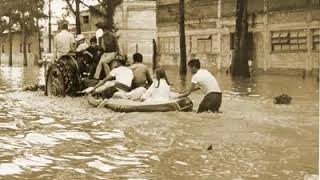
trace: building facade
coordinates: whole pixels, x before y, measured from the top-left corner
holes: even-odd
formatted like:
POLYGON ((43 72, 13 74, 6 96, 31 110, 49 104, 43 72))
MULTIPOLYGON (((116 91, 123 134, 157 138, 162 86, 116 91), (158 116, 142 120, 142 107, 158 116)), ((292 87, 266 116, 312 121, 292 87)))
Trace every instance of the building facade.
MULTIPOLYGON (((248 0, 248 14, 250 51, 249 57, 253 62, 253 67, 265 70, 280 69, 304 69, 309 71, 313 69, 319 69, 320 53, 320 1, 316 0, 289 0, 285 1, 273 0, 248 0)), ((218 69, 227 68, 230 63, 230 55, 234 45, 235 20, 236 0, 186 0, 185 9, 186 44, 188 57, 198 57, 206 65, 213 65, 218 69)), ((179 4, 178 0, 157 0, 157 32, 159 48, 160 62, 166 64, 179 64, 179 27, 178 20, 179 16, 178 9, 179 4)))
MULTIPOLYGON (((128 55, 129 59, 132 59, 132 55, 136 52, 142 53, 144 57, 144 61, 147 63, 151 63, 153 49, 152 40, 156 38, 156 1, 144 0, 125 0, 116 10, 114 20, 115 20, 115 24, 118 30, 117 35, 119 38, 119 45, 123 54, 128 55)), ((103 20, 102 17, 95 16, 88 11, 81 11, 81 31, 87 38, 88 41, 91 36, 95 35, 96 28, 95 25, 98 22, 103 20)))
MULTIPOLYGON (((39 37, 37 32, 33 32, 35 33, 28 34, 27 37, 27 54, 28 66, 30 66, 38 64, 38 60, 40 59, 39 54, 40 50, 39 49, 39 37)), ((18 66, 23 66, 23 42, 22 33, 19 31, 14 31, 16 32, 12 32, 12 57, 13 65, 18 66)), ((9 64, 8 59, 9 61, 9 44, 8 33, 3 33, 1 37, 0 38, 0 60, 1 64, 5 64, 7 65, 9 64)))

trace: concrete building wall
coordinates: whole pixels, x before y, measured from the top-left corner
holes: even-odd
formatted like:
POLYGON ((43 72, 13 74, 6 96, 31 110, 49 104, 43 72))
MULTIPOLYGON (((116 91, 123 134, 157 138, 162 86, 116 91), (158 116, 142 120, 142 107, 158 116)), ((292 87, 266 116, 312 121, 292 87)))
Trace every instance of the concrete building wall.
MULTIPOLYGON (((320 33, 320 2, 313 0, 291 0, 287 1, 269 0, 248 0, 248 14, 249 32, 253 34, 253 44, 250 55, 253 60, 253 65, 257 68, 266 70, 276 68, 296 68, 310 70, 314 68, 319 68, 320 53, 319 44, 316 39, 320 37, 313 32, 320 33), (277 33, 283 35, 289 34, 284 38, 276 37, 277 33), (279 43, 277 41, 288 41, 279 43), (314 44, 318 44, 316 48, 314 44)), ((219 69, 225 68, 230 64, 231 40, 231 36, 235 29, 235 0, 200 0, 194 1, 190 0, 186 2, 186 31, 187 47, 191 47, 187 52, 189 57, 199 57, 204 65, 212 65, 219 69), (207 43, 203 48, 203 41, 207 43)), ((164 64, 176 64, 179 60, 179 47, 178 20, 174 17, 178 12, 178 5, 176 0, 168 0, 164 1, 160 0, 157 5, 157 27, 158 43, 160 47, 160 61, 164 64), (173 52, 171 46, 177 47, 173 52)))
MULTIPOLYGON (((145 63, 152 63, 152 57, 153 47, 152 40, 156 38, 156 1, 124 1, 116 10, 114 20, 115 20, 115 24, 118 30, 117 35, 119 38, 119 45, 122 52, 128 56, 130 61, 132 59, 132 55, 137 51, 143 54, 145 63)), ((95 16, 89 13, 89 11, 85 11, 81 13, 81 27, 82 31, 86 36, 88 41, 91 36, 95 35, 95 31, 96 29, 95 24, 98 22, 103 20, 103 18, 95 16), (84 23, 84 16, 89 16, 89 23, 84 23)))
MULTIPOLYGON (((34 33, 27 36, 27 50, 28 66, 36 65, 39 59, 39 47, 38 42, 39 44, 37 33, 34 33)), ((19 66, 23 65, 23 54, 22 37, 21 32, 15 32, 13 33, 12 34, 12 40, 13 44, 12 45, 12 49, 13 65, 15 65, 19 66)), ((1 64, 8 64, 9 54, 9 43, 8 36, 9 35, 5 34, 0 38, 0 46, 1 60, 1 64)))

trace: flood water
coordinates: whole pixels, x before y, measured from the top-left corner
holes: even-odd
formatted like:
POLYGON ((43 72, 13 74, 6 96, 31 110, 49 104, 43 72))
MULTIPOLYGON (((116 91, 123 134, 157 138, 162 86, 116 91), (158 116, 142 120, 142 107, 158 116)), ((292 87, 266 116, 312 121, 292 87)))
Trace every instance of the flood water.
MULTIPOLYGON (((294 179, 315 178, 318 173, 319 94, 318 83, 314 77, 303 79, 299 76, 279 75, 259 75, 249 80, 241 80, 233 81, 223 72, 214 72, 223 91, 223 101, 220 114, 205 113, 201 114, 177 112, 157 113, 116 113, 106 109, 91 108, 83 97, 73 98, 69 97, 63 98, 45 97, 42 92, 22 92, 18 90, 25 85, 35 83, 41 75, 38 68, 32 67, 2 67, 0 69, 0 179, 129 179, 133 180, 144 179, 201 179, 294 179), (286 92, 293 98, 291 105, 274 105, 272 98, 286 92), (207 150, 211 144, 213 150, 207 150)), ((167 67, 169 76, 174 89, 179 92, 185 84, 177 77, 177 70, 167 67)), ((195 111, 201 99, 201 93, 196 93, 190 97, 195 103, 195 111)))

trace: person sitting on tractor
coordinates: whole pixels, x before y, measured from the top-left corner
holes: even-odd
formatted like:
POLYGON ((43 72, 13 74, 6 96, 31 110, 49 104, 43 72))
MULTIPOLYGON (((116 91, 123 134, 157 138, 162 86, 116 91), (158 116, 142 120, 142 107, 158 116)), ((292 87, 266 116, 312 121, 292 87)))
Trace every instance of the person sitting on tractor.
POLYGON ((101 38, 98 39, 98 41, 102 43, 98 44, 103 48, 104 52, 97 66, 94 78, 99 80, 101 77, 101 73, 104 69, 105 76, 107 76, 109 74, 110 70, 109 64, 115 57, 119 51, 118 41, 116 37, 108 28, 109 27, 104 26, 104 32, 101 38))
POLYGON ((74 51, 78 52, 82 52, 88 48, 90 46, 86 43, 84 35, 80 34, 78 34, 75 40, 76 40, 76 50, 74 51))
POLYGON ((132 70, 129 68, 125 66, 126 62, 124 58, 119 55, 115 57, 115 58, 111 63, 111 67, 113 68, 110 72, 108 76, 101 81, 95 86, 93 87, 91 91, 91 95, 102 95, 103 99, 108 99, 112 97, 115 93, 119 91, 130 92, 131 87, 134 76, 132 70))
POLYGON ((55 59, 59 58, 64 55, 68 54, 70 51, 74 50, 74 44, 75 40, 73 35, 72 33, 68 31, 68 25, 67 23, 63 23, 61 26, 61 31, 55 36, 54 41, 54 53, 55 59))
POLYGON ((98 64, 102 54, 103 50, 100 46, 99 47, 97 43, 97 39, 94 35, 90 40, 90 46, 82 53, 85 55, 87 55, 89 60, 87 62, 89 65, 89 71, 88 69, 89 74, 88 79, 94 79, 94 74, 96 70, 97 64, 98 64))

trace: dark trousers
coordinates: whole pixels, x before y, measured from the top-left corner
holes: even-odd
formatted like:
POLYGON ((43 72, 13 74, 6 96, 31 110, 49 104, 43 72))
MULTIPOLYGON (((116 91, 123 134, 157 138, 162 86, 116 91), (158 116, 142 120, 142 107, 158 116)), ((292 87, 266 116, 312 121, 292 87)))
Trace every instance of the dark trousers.
POLYGON ((127 86, 123 84, 117 83, 116 82, 115 86, 110 87, 103 91, 102 93, 102 97, 105 99, 107 99, 112 98, 115 93, 119 91, 118 89, 120 89, 126 92, 130 92, 130 87, 127 86))
POLYGON ((222 93, 218 92, 209 92, 204 98, 200 104, 198 109, 198 113, 210 111, 213 112, 218 112, 222 102, 222 93))

